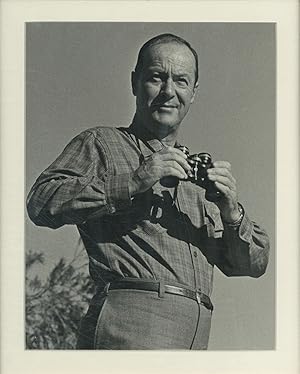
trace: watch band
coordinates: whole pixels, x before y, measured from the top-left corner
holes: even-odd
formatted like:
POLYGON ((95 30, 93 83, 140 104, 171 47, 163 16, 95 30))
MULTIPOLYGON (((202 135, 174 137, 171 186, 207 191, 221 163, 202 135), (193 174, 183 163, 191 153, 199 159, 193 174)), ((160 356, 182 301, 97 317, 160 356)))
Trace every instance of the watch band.
POLYGON ((240 213, 240 214, 239 218, 235 221, 230 223, 225 222, 228 226, 233 227, 239 227, 243 219, 244 215, 244 210, 240 203, 238 203, 238 209, 240 213))

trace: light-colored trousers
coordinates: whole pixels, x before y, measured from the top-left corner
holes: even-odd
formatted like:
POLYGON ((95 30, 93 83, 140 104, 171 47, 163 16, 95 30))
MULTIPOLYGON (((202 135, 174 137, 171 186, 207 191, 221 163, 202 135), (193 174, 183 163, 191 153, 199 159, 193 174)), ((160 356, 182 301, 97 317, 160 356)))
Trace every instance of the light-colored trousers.
POLYGON ((211 323, 212 312, 204 306, 189 298, 165 293, 162 298, 155 291, 131 290, 109 290, 108 294, 95 295, 86 314, 81 323, 77 345, 77 349, 136 350, 162 350, 166 349, 203 350, 207 349, 211 323))

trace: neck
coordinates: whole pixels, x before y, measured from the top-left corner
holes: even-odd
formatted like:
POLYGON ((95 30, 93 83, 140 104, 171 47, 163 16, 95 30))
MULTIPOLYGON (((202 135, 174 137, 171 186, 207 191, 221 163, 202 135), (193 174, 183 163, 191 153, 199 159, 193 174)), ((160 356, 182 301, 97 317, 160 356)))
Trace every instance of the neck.
POLYGON ((146 140, 157 139, 163 144, 167 146, 174 146, 176 142, 177 137, 179 128, 179 126, 173 130, 173 128, 153 126, 154 127, 147 126, 144 121, 140 120, 137 115, 135 115, 131 126, 134 130, 142 139, 146 140))
POLYGON ((166 136, 158 140, 162 141, 161 142, 161 143, 167 146, 174 146, 176 142, 177 136, 177 130, 175 134, 173 133, 169 134, 166 136))

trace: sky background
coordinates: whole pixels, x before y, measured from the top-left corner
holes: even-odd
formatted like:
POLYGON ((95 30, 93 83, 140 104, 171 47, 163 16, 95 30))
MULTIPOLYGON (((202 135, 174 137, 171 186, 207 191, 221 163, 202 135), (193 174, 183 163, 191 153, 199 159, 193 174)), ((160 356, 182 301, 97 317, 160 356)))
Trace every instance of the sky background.
MULTIPOLYGON (((130 74, 135 65, 139 48, 148 39, 160 33, 169 32, 174 33, 188 40, 199 53, 200 69, 200 83, 195 101, 181 127, 179 141, 188 146, 192 153, 207 151, 212 154, 214 159, 231 161, 234 175, 238 181, 239 199, 252 219, 266 227, 271 240, 271 255, 267 273, 259 279, 244 277, 228 278, 216 269, 212 299, 215 306, 209 348, 213 350, 234 349, 273 349, 275 342, 275 156, 275 67, 275 25, 260 23, 115 23, 44 23, 27 23, 26 40, 26 194, 39 174, 58 156, 70 139, 86 128, 99 125, 116 126, 128 126, 134 114, 135 104, 130 85, 130 74)), ((26 250, 37 250, 45 253, 47 268, 51 269, 61 256, 72 258, 78 241, 78 232, 72 225, 55 230, 36 227, 26 216, 26 250)))

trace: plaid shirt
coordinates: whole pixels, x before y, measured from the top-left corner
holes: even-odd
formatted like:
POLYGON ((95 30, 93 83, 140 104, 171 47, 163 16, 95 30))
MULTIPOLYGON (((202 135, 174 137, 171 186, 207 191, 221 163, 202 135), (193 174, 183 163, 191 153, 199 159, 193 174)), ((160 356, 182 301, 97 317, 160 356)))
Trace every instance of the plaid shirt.
POLYGON ((204 198, 204 189, 189 182, 180 182, 177 188, 165 188, 158 182, 148 191, 131 198, 128 186, 129 178, 145 158, 164 147, 157 139, 146 140, 133 125, 128 128, 119 128, 99 127, 87 130, 76 137, 69 143, 61 154, 37 179, 28 196, 28 214, 35 224, 52 228, 57 228, 65 224, 76 224, 88 254, 90 262, 90 274, 97 283, 103 284, 120 277, 132 277, 152 279, 188 286, 210 295, 212 290, 214 264, 227 276, 238 276, 245 275, 257 277, 264 273, 268 262, 269 241, 265 232, 245 214, 241 224, 237 230, 222 222, 217 206, 204 198))

